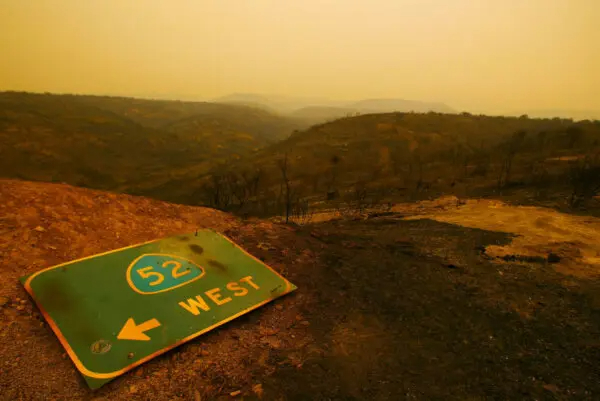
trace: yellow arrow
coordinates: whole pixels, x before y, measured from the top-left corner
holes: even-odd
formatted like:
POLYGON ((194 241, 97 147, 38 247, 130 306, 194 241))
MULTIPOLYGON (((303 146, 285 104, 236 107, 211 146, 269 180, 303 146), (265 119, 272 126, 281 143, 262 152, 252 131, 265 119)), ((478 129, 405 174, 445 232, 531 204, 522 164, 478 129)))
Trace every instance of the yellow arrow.
POLYGON ((152 319, 140 324, 141 325, 136 325, 133 318, 129 318, 126 322, 121 330, 118 335, 117 338, 121 340, 131 340, 148 341, 151 339, 144 332, 155 328, 160 326, 162 324, 156 319, 152 319))

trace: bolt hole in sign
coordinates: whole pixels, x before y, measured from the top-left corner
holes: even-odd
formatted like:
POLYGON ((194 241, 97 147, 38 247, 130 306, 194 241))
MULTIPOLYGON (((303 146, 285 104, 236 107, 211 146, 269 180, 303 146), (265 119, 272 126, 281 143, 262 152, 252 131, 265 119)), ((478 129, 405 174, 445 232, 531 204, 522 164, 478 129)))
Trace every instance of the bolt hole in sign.
POLYGON ((269 267, 217 232, 210 230, 201 230, 195 233, 161 239, 120 249, 51 267, 20 279, 91 389, 95 389, 133 368, 210 330, 296 289, 294 285, 269 267))

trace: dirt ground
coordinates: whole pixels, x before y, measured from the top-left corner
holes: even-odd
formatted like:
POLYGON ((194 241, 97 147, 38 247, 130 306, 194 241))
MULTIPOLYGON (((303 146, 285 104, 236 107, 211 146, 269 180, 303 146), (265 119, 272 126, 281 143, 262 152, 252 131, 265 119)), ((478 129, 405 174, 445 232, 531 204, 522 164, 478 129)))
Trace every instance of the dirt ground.
POLYGON ((11 400, 343 400, 397 400, 401 399, 488 400, 522 399, 553 400, 600 399, 600 286, 591 254, 599 220, 570 220, 564 216, 547 215, 539 227, 522 223, 534 213, 477 202, 456 207, 450 200, 397 207, 395 214, 368 219, 324 221, 304 226, 288 226, 260 220, 242 220, 208 209, 166 204, 142 198, 78 189, 63 185, 0 181, 0 399, 11 400), (212 227, 226 234, 254 255, 268 263, 299 287, 296 291, 122 375, 95 392, 90 391, 17 280, 21 276, 58 263, 160 237, 192 231, 200 227, 212 227), (587 247, 581 254, 560 253, 560 245, 573 250, 573 234, 587 247), (573 263, 586 258, 586 269, 573 271, 573 263), (557 233, 549 246, 543 238, 545 232, 557 233), (509 215, 515 219, 510 227, 501 224, 509 215), (555 231, 556 227, 571 230, 569 235, 555 231))

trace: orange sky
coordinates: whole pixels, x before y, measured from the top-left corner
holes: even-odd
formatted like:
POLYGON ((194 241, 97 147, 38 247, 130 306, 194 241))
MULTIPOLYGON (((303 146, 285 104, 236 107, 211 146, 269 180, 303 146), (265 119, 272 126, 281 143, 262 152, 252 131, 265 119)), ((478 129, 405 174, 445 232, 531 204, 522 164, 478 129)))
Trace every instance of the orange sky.
POLYGON ((228 0, 0 0, 0 90, 15 90, 133 95, 195 96, 210 98, 233 92, 271 93, 349 99, 388 97, 445 102, 456 108, 494 111, 503 110, 551 108, 600 110, 600 0, 228 0))

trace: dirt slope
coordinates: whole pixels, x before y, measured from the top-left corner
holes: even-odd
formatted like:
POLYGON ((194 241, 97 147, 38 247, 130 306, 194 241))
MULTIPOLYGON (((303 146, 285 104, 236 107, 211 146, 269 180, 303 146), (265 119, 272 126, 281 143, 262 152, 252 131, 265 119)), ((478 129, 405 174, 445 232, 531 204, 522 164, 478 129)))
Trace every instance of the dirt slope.
POLYGON ((314 343, 307 331, 306 321, 300 311, 309 297, 305 294, 291 294, 273 305, 268 305, 225 326, 154 360, 115 380, 95 392, 89 390, 53 334, 20 284, 18 278, 46 267, 106 251, 175 234, 192 232, 198 228, 212 228, 238 240, 242 245, 291 279, 297 281, 299 275, 291 276, 281 261, 308 273, 302 266, 310 264, 305 245, 288 237, 294 234, 291 228, 258 221, 243 222, 229 215, 212 209, 171 204, 144 198, 83 189, 65 185, 6 180, 0 180, 0 400, 71 400, 84 399, 105 400, 182 400, 231 399, 230 393, 238 391, 258 397, 264 394, 260 381, 274 372, 281 362, 271 352, 284 347, 291 354, 284 360, 301 367, 302 359, 298 351, 309 352, 314 343), (274 248, 265 241, 280 241, 291 245, 277 250, 278 260, 270 257, 274 248))
POLYGON ((0 180, 0 400, 220 400, 233 399, 294 400, 372 400, 595 399, 600 398, 600 294, 600 282, 595 276, 570 274, 547 263, 498 260, 481 251, 494 246, 511 246, 515 234, 435 220, 436 209, 452 208, 434 203, 408 206, 402 214, 431 215, 417 220, 405 220, 402 215, 354 221, 330 221, 303 227, 287 226, 260 220, 242 221, 214 210, 167 204, 146 199, 79 189, 70 186, 0 180), (297 291, 157 358, 112 381, 94 393, 89 390, 16 279, 50 265, 168 235, 191 231, 206 226, 223 232, 254 255, 268 263, 298 286, 297 291))

